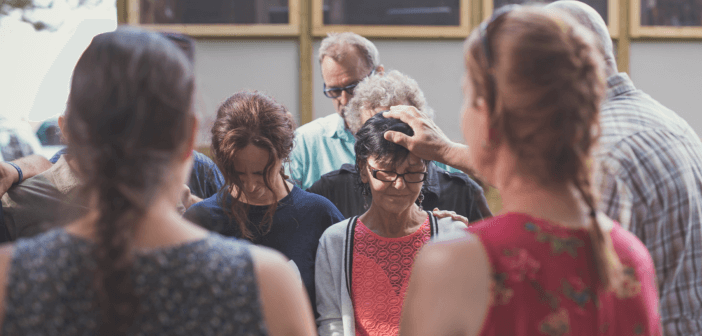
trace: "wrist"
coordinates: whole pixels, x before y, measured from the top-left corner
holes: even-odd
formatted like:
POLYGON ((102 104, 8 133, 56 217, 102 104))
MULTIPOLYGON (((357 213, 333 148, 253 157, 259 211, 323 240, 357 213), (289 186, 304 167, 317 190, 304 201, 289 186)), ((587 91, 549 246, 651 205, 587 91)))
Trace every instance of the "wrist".
POLYGON ((13 185, 20 183, 23 178, 23 173, 19 166, 13 163, 9 162, 1 162, 2 172, 2 179, 11 182, 10 184, 13 185))

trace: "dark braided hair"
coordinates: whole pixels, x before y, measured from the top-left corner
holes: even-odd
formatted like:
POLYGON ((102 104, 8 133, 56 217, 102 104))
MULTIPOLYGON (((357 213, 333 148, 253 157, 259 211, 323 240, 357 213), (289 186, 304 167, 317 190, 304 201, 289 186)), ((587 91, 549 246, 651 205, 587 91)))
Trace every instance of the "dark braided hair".
MULTIPOLYGON (((263 172, 265 186, 272 191, 270 178, 270 171, 278 161, 287 161, 293 146, 295 123, 291 115, 283 105, 278 103, 272 98, 256 91, 241 91, 233 95, 224 102, 218 110, 216 120, 212 128, 212 151, 215 162, 224 176, 227 187, 227 193, 232 194, 235 188, 239 191, 244 190, 243 184, 236 171, 235 166, 237 152, 252 144, 269 152, 269 157, 263 172)), ((249 239, 254 237, 252 229, 257 230, 260 235, 266 235, 270 230, 274 214, 277 207, 279 195, 275 195, 276 201, 270 205, 260 225, 256 227, 251 227, 248 222, 249 205, 240 201, 242 193, 238 191, 229 210, 225 205, 225 198, 220 198, 219 202, 237 222, 242 237, 249 239)), ((279 173, 281 179, 285 180, 289 178, 282 167, 279 173)))
POLYGON ((619 290, 622 268, 607 235, 603 231, 597 218, 596 203, 591 184, 590 153, 597 137, 600 103, 605 91, 602 55, 598 50, 591 34, 568 17, 556 17, 535 6, 523 6, 498 16, 487 27, 486 34, 492 60, 488 60, 478 30, 471 34, 465 44, 465 60, 475 97, 482 97, 487 103, 491 128, 498 133, 519 158, 520 167, 542 185, 573 184, 589 208, 591 224, 589 228, 600 285, 604 288, 619 290))
POLYGON ((179 48, 159 34, 131 28, 121 28, 116 31, 96 36, 80 58, 74 70, 66 118, 66 132, 69 140, 68 153, 76 160, 88 193, 96 200, 99 217, 95 225, 95 239, 94 256, 96 260, 94 279, 97 306, 101 312, 100 335, 121 335, 128 331, 138 313, 139 299, 134 291, 131 279, 133 237, 139 222, 169 174, 167 170, 177 157, 183 157, 195 118, 191 109, 194 79, 190 62, 179 48))

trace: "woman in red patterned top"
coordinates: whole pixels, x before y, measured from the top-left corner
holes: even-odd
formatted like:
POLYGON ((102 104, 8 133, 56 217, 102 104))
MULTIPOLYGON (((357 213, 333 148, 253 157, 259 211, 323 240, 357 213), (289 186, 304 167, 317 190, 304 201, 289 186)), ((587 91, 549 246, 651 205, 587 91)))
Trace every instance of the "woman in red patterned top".
POLYGON ((465 225, 450 218, 437 219, 434 215, 422 210, 420 206, 428 162, 418 158, 403 147, 391 143, 383 138, 384 131, 391 130, 411 134, 411 127, 396 119, 384 118, 380 113, 369 119, 357 133, 355 148, 357 169, 360 173, 360 190, 370 201, 370 206, 365 213, 333 225, 325 231, 320 240, 315 266, 315 272, 319 329, 320 335, 365 335, 374 336, 397 335, 403 301, 415 255, 418 251, 432 236, 466 229, 465 225))
POLYGON ((504 205, 501 215, 471 225, 468 236, 430 245, 418 255, 403 312, 401 335, 661 335, 654 267, 646 248, 636 237, 597 211, 590 184, 590 150, 596 139, 599 105, 604 93, 602 58, 588 32, 565 16, 542 8, 510 6, 501 8, 470 35, 465 44, 466 75, 464 81, 463 125, 468 147, 467 157, 476 171, 500 190, 504 205))

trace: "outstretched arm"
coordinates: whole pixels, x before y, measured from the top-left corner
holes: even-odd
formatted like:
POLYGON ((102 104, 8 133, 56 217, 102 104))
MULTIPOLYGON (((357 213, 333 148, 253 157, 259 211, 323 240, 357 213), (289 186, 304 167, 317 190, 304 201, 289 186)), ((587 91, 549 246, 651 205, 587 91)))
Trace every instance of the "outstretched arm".
POLYGON ((387 118, 396 118, 408 124, 413 130, 415 134, 411 137, 399 132, 393 131, 387 131, 385 134, 385 139, 405 147, 414 154, 423 159, 436 161, 450 166, 469 174, 473 173, 470 163, 469 154, 465 145, 451 141, 433 121, 414 107, 410 106, 399 105, 391 107, 389 112, 384 112, 383 116, 387 118))
MULTIPOLYGON (((11 162, 18 166, 22 172, 22 178, 23 180, 37 175, 49 169, 52 165, 47 159, 39 155, 31 155, 13 161, 11 162)), ((6 162, 0 162, 0 196, 4 195, 14 183, 19 182, 20 176, 16 168, 6 162)))

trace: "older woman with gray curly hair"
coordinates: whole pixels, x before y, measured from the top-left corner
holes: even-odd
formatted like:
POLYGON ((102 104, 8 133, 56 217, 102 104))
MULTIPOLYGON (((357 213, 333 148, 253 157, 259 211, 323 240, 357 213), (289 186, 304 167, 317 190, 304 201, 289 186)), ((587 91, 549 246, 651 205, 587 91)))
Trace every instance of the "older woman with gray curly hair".
POLYGON ((376 73, 366 78, 358 84, 354 92, 354 97, 349 103, 344 112, 344 116, 348 123, 349 129, 355 134, 367 120, 377 113, 389 109, 389 107, 397 105, 408 105, 413 106, 426 115, 433 119, 434 114, 432 109, 427 104, 424 95, 416 81, 408 76, 396 70, 393 70, 386 73, 376 73))

